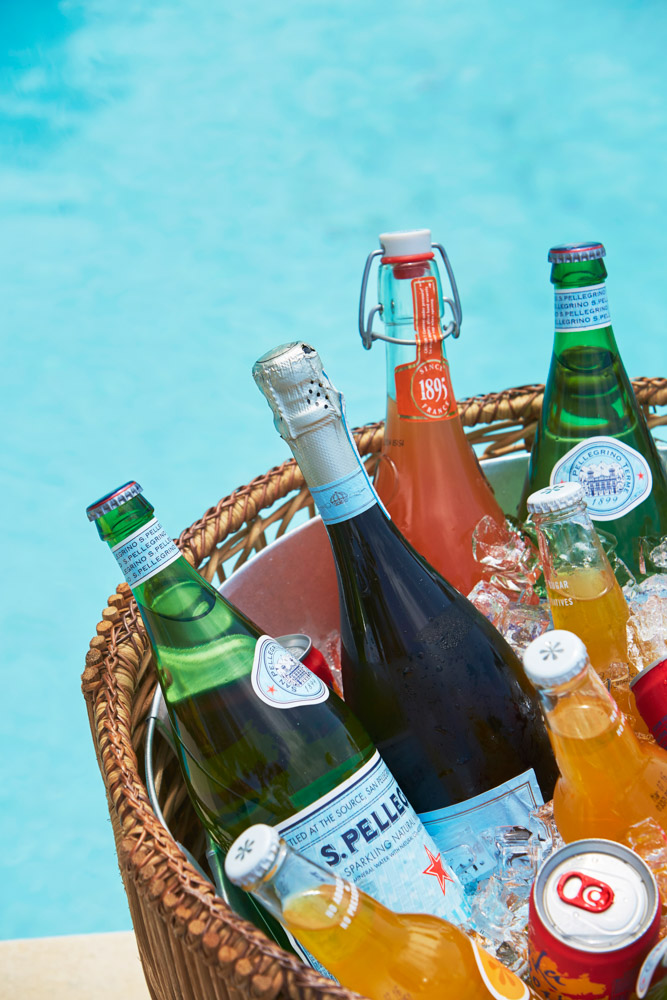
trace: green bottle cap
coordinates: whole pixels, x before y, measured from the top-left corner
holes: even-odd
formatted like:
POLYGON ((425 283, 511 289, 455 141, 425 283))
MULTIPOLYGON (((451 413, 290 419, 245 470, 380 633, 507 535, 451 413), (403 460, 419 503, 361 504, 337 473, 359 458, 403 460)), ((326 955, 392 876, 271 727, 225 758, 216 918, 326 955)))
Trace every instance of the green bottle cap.
POLYGON ((523 661, 526 674, 536 688, 547 690, 576 677, 585 669, 588 663, 588 656, 586 648, 580 638, 570 631, 553 628, 531 642, 524 652, 523 661))
POLYGON ((581 243, 557 245, 551 248, 548 255, 548 261, 552 263, 573 263, 599 259, 605 256, 606 252, 604 246, 599 242, 585 242, 581 243))
POLYGON ((135 481, 130 481, 91 504, 86 509, 87 516, 89 521, 93 521, 98 519, 105 514, 117 508, 137 495, 143 492, 141 486, 135 481))
POLYGON ((260 881, 272 868, 278 854, 280 840, 278 832, 274 828, 264 824, 255 824, 244 831, 232 844, 225 858, 225 871, 231 882, 242 887, 250 887, 260 881))

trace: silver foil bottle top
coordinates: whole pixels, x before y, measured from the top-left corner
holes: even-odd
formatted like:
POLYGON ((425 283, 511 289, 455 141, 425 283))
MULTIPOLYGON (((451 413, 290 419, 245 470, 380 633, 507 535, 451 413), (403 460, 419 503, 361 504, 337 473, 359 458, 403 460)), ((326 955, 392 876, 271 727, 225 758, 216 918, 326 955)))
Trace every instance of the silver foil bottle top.
POLYGON ((252 370, 254 380, 266 398, 273 412, 275 425, 282 438, 289 443, 295 442, 303 433, 316 427, 337 421, 342 417, 342 399, 323 370, 320 356, 313 347, 301 341, 278 346, 265 354, 256 361, 252 370))

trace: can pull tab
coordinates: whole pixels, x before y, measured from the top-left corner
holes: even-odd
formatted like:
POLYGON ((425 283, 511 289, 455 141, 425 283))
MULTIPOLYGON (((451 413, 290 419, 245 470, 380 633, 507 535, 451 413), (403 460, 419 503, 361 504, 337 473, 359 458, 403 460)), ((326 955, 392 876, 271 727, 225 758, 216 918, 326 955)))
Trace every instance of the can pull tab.
POLYGON ((591 912, 603 912, 611 906, 614 900, 614 892, 608 884, 577 871, 572 871, 562 875, 557 884, 557 894, 563 902, 591 912), (565 896, 565 888, 571 879, 578 879, 580 884, 578 893, 574 896, 565 896))

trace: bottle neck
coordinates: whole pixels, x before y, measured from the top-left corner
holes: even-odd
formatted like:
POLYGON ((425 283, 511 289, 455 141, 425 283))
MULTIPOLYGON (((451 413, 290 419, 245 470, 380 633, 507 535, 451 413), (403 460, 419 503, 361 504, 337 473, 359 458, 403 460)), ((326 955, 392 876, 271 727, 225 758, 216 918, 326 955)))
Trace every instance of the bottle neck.
POLYGON ((366 472, 342 411, 342 402, 332 408, 331 416, 327 421, 305 429, 287 441, 300 468, 323 521, 328 525, 347 521, 376 506, 383 508, 366 472))
POLYGON ((571 263, 556 263, 552 265, 551 281, 554 285, 555 339, 554 351, 558 355, 568 349, 578 346, 601 349, 618 353, 613 332, 605 282, 607 272, 602 259, 571 263))
POLYGON ((439 272, 433 257, 414 261, 382 262, 378 275, 378 293, 386 335, 392 339, 386 343, 387 398, 398 404, 400 416, 427 419, 455 416, 458 412, 449 375, 442 332, 443 296, 439 272), (397 340, 409 341, 409 345, 396 343, 397 340))
POLYGON ((587 510, 586 504, 582 502, 573 508, 558 512, 542 513, 531 513, 531 520, 537 530, 541 562, 548 583, 553 582, 553 578, 577 569, 600 570, 610 568, 600 539, 587 510))
POLYGON ((562 740, 593 740, 615 729, 623 733, 630 732, 623 720, 623 716, 611 695, 593 667, 589 664, 574 678, 550 689, 537 689, 559 765, 563 763, 559 756, 559 746, 562 740))
POLYGON ((182 556, 178 548, 154 516, 154 509, 143 496, 139 495, 97 519, 96 524, 100 537, 107 542, 135 596, 143 590, 143 586, 151 579, 156 577, 174 563, 180 561, 180 569, 189 576, 196 572, 182 556))
POLYGON ((281 840, 276 860, 270 871, 258 882, 247 888, 277 919, 284 921, 298 935, 298 910, 291 911, 290 905, 298 897, 310 895, 312 907, 319 891, 323 893, 322 902, 315 926, 321 930, 339 925, 347 918, 348 922, 352 919, 359 903, 359 893, 355 886, 340 877, 311 862, 302 854, 294 850, 281 840))

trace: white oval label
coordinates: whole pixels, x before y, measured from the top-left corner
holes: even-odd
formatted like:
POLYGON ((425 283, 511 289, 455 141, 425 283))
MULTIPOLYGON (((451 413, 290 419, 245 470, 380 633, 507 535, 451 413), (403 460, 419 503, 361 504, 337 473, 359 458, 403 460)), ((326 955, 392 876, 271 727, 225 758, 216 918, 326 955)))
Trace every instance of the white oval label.
POLYGON ((263 634, 256 642, 251 678, 253 688, 257 696, 267 704, 280 709, 286 709, 321 703, 328 699, 330 690, 324 682, 273 638, 263 634))
POLYGON ((600 436, 590 438, 580 443, 570 450, 555 464, 550 477, 550 485, 571 481, 580 483, 584 490, 588 512, 592 519, 603 521, 615 520, 625 515, 641 503, 650 495, 652 488, 652 475, 649 465, 641 454, 613 437, 600 436))

